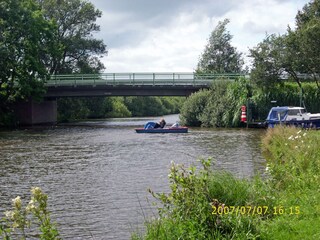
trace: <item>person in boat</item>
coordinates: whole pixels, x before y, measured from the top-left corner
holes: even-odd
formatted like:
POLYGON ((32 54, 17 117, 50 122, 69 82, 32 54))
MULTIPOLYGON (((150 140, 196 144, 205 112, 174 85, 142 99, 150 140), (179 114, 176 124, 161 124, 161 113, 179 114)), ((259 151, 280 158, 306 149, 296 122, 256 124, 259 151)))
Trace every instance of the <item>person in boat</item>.
POLYGON ((154 128, 164 128, 166 124, 165 120, 163 119, 165 118, 161 118, 159 122, 155 124, 154 128))

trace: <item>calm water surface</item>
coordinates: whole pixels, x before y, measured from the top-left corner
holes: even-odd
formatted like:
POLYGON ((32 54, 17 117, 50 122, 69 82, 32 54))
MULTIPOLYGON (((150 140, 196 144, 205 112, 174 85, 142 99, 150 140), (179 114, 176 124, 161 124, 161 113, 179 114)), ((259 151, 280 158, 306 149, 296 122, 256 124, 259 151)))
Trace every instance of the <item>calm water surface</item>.
MULTIPOLYGON (((188 165, 193 163, 197 164, 196 159, 212 157, 216 160, 215 168, 228 170, 239 177, 251 177, 265 168, 265 162, 260 152, 260 137, 264 132, 260 130, 232 129, 191 129, 188 134, 136 134, 134 128, 143 125, 146 121, 159 119, 145 118, 129 118, 95 122, 85 122, 77 124, 60 126, 52 128, 37 128, 22 130, 0 132, 0 218, 5 209, 10 207, 11 199, 19 195, 26 199, 30 198, 29 192, 32 186, 40 186, 49 196, 49 204, 53 219, 57 222, 63 239, 130 239, 130 233, 138 229, 143 229, 144 218, 153 216, 156 212, 151 204, 153 200, 147 191, 148 187, 157 192, 168 191, 168 183, 167 176, 171 161, 188 165)), ((167 123, 172 124, 178 119, 177 115, 166 116, 167 123)))

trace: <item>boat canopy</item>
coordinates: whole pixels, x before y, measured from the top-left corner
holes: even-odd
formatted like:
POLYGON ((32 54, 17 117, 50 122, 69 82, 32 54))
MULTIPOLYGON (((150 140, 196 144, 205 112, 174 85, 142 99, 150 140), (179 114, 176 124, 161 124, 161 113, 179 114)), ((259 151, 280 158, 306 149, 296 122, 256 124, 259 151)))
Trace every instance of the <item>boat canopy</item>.
POLYGON ((275 121, 284 121, 286 118, 288 114, 289 107, 272 107, 270 111, 267 118, 267 122, 268 120, 275 121))

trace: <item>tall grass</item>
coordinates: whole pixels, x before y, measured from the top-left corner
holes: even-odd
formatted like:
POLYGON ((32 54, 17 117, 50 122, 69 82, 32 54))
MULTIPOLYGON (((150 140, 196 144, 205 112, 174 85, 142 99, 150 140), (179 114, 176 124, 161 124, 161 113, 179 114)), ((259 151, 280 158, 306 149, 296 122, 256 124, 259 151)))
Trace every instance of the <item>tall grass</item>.
POLYGON ((171 192, 167 194, 150 192, 159 202, 159 219, 146 222, 146 232, 140 236, 136 234, 131 239, 291 239, 320 239, 320 183, 319 179, 320 157, 320 151, 318 145, 320 138, 320 133, 316 131, 305 131, 288 127, 280 127, 268 130, 262 141, 264 154, 267 160, 267 176, 265 180, 258 176, 251 180, 237 179, 229 173, 211 171, 211 160, 202 160, 202 169, 198 170, 193 166, 187 168, 180 165, 172 164, 169 176, 171 192), (263 213, 249 214, 248 207, 259 207, 264 209, 263 213), (247 207, 246 212, 236 214, 229 211, 233 207, 247 207), (214 214, 214 207, 229 210, 221 214, 214 214))
POLYGON ((320 179, 319 175, 320 165, 320 151, 319 147, 320 137, 320 132, 311 130, 302 130, 291 127, 278 127, 269 130, 263 140, 263 152, 267 159, 271 176, 270 183, 279 194, 277 201, 279 206, 292 207, 299 207, 300 214, 295 215, 285 214, 280 215, 274 220, 263 225, 264 239, 320 239, 320 179))

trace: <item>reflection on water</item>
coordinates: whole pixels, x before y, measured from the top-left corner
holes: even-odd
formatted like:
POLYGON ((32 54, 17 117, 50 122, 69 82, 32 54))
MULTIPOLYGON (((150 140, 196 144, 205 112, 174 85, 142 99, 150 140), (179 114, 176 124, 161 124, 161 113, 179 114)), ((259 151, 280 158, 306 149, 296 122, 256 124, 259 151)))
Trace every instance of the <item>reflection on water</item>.
MULTIPOLYGON (((0 132, 0 213, 10 206, 10 200, 18 195, 29 199, 29 191, 32 186, 40 186, 49 196, 49 203, 53 218, 58 222, 59 229, 64 239, 129 239, 131 232, 143 227, 144 215, 151 216, 154 210, 146 200, 149 195, 146 189, 151 188, 157 192, 168 190, 167 174, 171 161, 188 165, 196 163, 195 159, 213 157, 216 162, 215 168, 228 170, 240 177, 250 177, 264 168, 265 163, 260 153, 259 143, 263 131, 240 129, 190 129, 189 134, 136 134, 133 127, 142 126, 145 122, 159 120, 154 118, 128 118, 86 122, 49 128, 42 128, 4 132, 0 132)), ((177 115, 166 116, 167 125, 173 124, 178 119, 177 115)))

